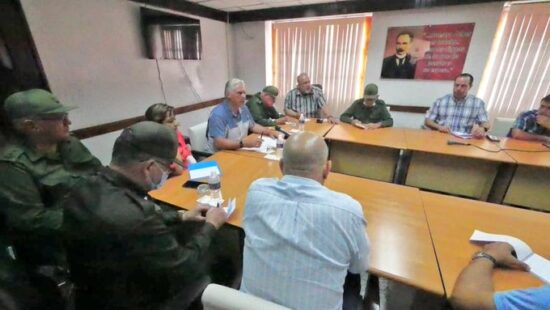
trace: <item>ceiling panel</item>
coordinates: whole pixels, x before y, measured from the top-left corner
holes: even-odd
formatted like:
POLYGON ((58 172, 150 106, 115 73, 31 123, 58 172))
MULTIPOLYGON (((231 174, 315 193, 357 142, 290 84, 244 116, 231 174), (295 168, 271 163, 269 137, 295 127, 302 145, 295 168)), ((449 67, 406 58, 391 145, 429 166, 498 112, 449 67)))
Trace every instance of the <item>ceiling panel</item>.
POLYGON ((280 0, 187 0, 207 7, 208 7, 229 12, 233 12, 254 10, 278 7, 296 6, 312 4, 317 4, 333 2, 348 1, 351 0, 280 0))

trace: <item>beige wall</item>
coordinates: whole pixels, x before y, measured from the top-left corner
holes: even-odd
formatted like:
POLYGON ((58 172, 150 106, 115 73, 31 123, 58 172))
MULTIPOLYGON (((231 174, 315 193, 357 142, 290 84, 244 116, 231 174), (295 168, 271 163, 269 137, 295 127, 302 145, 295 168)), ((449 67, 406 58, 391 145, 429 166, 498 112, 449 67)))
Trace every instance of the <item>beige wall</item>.
MULTIPOLYGON (((155 60, 146 58, 139 20, 139 5, 125 0, 21 0, 22 6, 52 91, 65 103, 78 105, 79 109, 71 111, 72 130, 141 115, 150 104, 164 101, 155 60)), ((200 20, 203 39, 203 60, 196 61, 159 60, 159 67, 168 105, 181 106, 222 97, 224 84, 229 76, 229 61, 226 36, 228 29, 225 23, 195 16, 190 16, 200 20)), ((84 141, 104 163, 110 160, 110 147, 116 135, 111 134, 84 141)), ((179 117, 183 130, 208 118, 209 108, 184 115, 179 117)))

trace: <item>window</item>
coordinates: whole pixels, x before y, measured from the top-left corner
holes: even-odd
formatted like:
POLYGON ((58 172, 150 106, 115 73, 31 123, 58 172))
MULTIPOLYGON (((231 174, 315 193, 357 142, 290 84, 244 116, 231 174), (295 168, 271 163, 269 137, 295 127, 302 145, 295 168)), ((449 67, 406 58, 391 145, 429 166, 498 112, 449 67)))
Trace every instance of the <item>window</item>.
POLYGON ((200 60, 202 55, 202 45, 200 25, 200 20, 163 11, 154 10, 148 8, 140 7, 142 32, 146 46, 147 57, 155 59, 200 60))
POLYGON ((497 29, 487 64, 480 85, 478 96, 486 101, 489 114, 492 120, 497 117, 515 118, 520 112, 537 108, 541 98, 550 93, 550 5, 546 3, 527 2, 519 3, 513 3, 507 2, 504 7, 497 29))
POLYGON ((309 20, 299 20, 279 22, 272 22, 272 60, 273 84, 279 88, 281 94, 285 94, 296 86, 296 76, 304 71, 309 74, 312 84, 320 84, 329 104, 329 108, 333 115, 339 115, 347 108, 352 101, 362 96, 364 84, 368 45, 370 34, 371 16, 360 15, 362 16, 332 18, 309 20))
POLYGON ((202 48, 200 32, 200 24, 191 24, 189 25, 165 25, 161 26, 163 53, 163 59, 187 59, 200 60, 201 58, 202 48))

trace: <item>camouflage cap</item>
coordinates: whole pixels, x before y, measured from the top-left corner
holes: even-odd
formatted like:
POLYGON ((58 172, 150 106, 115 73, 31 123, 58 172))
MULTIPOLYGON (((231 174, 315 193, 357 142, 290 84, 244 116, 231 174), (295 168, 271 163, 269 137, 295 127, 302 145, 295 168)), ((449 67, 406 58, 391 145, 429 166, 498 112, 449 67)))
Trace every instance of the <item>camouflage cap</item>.
POLYGON ((155 158, 162 160, 164 163, 169 164, 173 162, 176 157, 176 155, 178 144, 175 131, 161 124, 150 121, 142 121, 131 126, 123 130, 116 143, 126 142, 138 151, 150 155, 155 158))
POLYGON ((366 85, 364 91, 364 97, 367 99, 377 99, 378 97, 378 88, 376 84, 372 84, 372 83, 366 85))
POLYGON ((6 98, 4 102, 4 109, 8 118, 11 120, 19 119, 25 117, 31 117, 37 115, 41 115, 59 113, 65 113, 75 108, 74 106, 68 106, 62 105, 58 99, 51 93, 42 89, 32 89, 15 93, 6 98))
POLYGON ((267 86, 263 88, 262 92, 267 94, 271 96, 274 100, 278 95, 279 91, 277 87, 273 86, 267 86))

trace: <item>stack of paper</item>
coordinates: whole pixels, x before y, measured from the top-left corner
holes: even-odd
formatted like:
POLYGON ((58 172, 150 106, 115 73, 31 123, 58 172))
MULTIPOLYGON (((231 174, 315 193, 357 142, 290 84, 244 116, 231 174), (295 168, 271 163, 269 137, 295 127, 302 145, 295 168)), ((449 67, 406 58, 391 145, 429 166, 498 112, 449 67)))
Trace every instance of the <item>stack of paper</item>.
POLYGON ((240 149, 244 150, 253 151, 266 154, 273 152, 273 151, 276 147, 276 139, 270 137, 264 136, 262 138, 262 143, 260 147, 244 147, 240 149))
POLYGON ((487 243, 492 242, 507 242, 513 247, 517 255, 518 260, 525 262, 530 267, 530 271, 546 283, 550 283, 550 261, 545 258, 540 256, 533 252, 531 248, 523 241, 517 238, 505 235, 492 234, 483 232, 478 230, 475 230, 470 238, 470 241, 487 243))
POLYGON ((451 132, 452 135, 462 139, 471 139, 473 137, 472 134, 468 133, 458 132, 459 131, 455 131, 451 132))

